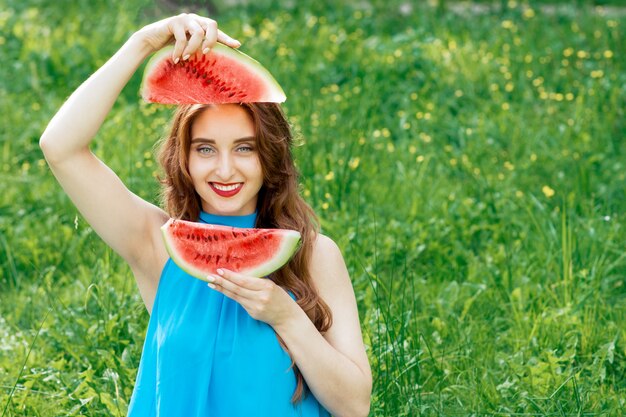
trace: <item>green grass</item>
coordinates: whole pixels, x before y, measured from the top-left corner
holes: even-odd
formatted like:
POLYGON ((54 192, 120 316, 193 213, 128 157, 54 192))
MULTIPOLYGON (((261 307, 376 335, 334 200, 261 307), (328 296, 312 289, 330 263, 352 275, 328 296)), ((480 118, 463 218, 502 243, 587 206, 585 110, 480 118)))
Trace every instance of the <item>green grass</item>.
MULTIPOLYGON (((626 287, 626 236, 624 229, 626 174, 626 62, 623 46, 626 13, 621 9, 597 9, 582 1, 553 12, 534 3, 505 2, 506 7, 459 15, 448 1, 443 8, 426 1, 401 12, 400 2, 376 1, 338 6, 330 2, 296 2, 282 9, 269 1, 234 7, 218 2, 220 28, 244 42, 241 49, 264 63, 282 84, 288 97, 285 107, 301 143, 296 152, 304 196, 321 216, 324 230, 343 250, 358 300, 364 336, 375 379, 371 416, 511 416, 618 416, 626 413, 626 287)), ((0 12, 2 67, 0 97, 3 131, 0 137, 0 381, 0 416, 124 416, 131 394, 148 318, 128 267, 89 228, 52 177, 37 146, 40 133, 67 96, 143 24, 180 11, 138 0, 131 2, 21 2, 5 0, 0 12)), ((171 110, 139 102, 140 72, 127 85, 92 147, 135 193, 153 202, 157 197, 153 144, 164 133, 171 110)))

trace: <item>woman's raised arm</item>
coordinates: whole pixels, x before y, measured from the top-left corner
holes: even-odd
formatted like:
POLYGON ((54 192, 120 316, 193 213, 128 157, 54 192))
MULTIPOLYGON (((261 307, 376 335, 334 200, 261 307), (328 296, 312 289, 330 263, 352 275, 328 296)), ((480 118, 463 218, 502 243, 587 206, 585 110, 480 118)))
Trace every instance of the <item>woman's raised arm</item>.
MULTIPOLYGON (((114 172, 95 156, 89 149, 89 144, 99 129, 121 91, 147 56, 170 43, 175 43, 173 60, 183 59, 201 47, 205 50, 218 41, 237 48, 239 43, 218 30, 215 21, 192 14, 183 14, 150 24, 133 34, 125 44, 99 69, 70 96, 47 126, 40 140, 40 146, 53 173, 74 204, 100 237, 129 263, 137 278, 140 291, 149 311, 155 295, 162 263, 156 262, 164 258, 158 227, 167 220, 167 215, 159 208, 143 200, 128 190, 114 172)), ((118 140, 133 140, 120 131, 118 140)))

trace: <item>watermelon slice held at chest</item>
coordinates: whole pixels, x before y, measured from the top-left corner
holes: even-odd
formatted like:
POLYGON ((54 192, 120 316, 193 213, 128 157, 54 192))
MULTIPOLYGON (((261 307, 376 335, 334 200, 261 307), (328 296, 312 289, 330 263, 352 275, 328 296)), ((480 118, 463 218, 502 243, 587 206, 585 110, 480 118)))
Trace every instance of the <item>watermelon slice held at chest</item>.
POLYGON ((293 230, 275 229, 239 228, 171 219, 161 227, 167 251, 174 262, 187 273, 199 279, 206 281, 209 274, 217 274, 217 268, 224 268, 254 277, 263 277, 270 274, 286 264, 297 249, 300 241, 300 233, 293 230))
POLYGON ((198 51, 187 60, 181 60, 175 65, 172 60, 172 47, 165 48, 155 54, 146 66, 141 88, 141 94, 145 101, 166 104, 207 104, 257 102, 284 102, 286 98, 283 90, 270 73, 260 63, 243 53, 221 44, 216 44, 207 55, 198 51))

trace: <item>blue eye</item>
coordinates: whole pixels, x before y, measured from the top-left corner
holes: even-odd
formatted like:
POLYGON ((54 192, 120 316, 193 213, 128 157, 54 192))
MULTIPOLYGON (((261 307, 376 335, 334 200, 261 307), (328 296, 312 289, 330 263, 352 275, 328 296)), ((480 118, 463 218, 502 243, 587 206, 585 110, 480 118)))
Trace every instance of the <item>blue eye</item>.
POLYGON ((206 146, 202 146, 197 148, 197 152, 198 152, 201 154, 208 154, 213 152, 213 149, 210 147, 206 146))

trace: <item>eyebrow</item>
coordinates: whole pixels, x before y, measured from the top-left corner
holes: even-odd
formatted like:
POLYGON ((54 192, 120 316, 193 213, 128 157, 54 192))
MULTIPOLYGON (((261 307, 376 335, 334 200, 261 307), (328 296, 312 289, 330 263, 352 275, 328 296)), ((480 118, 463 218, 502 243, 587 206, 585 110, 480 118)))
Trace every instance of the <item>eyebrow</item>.
MULTIPOLYGON (((214 144, 216 143, 215 139, 198 137, 197 138, 193 138, 191 141, 192 145, 194 143, 207 143, 214 144)), ((236 144, 238 143, 251 141, 253 142, 255 141, 255 137, 251 136, 249 137, 245 137, 234 140, 235 145, 236 144)))

